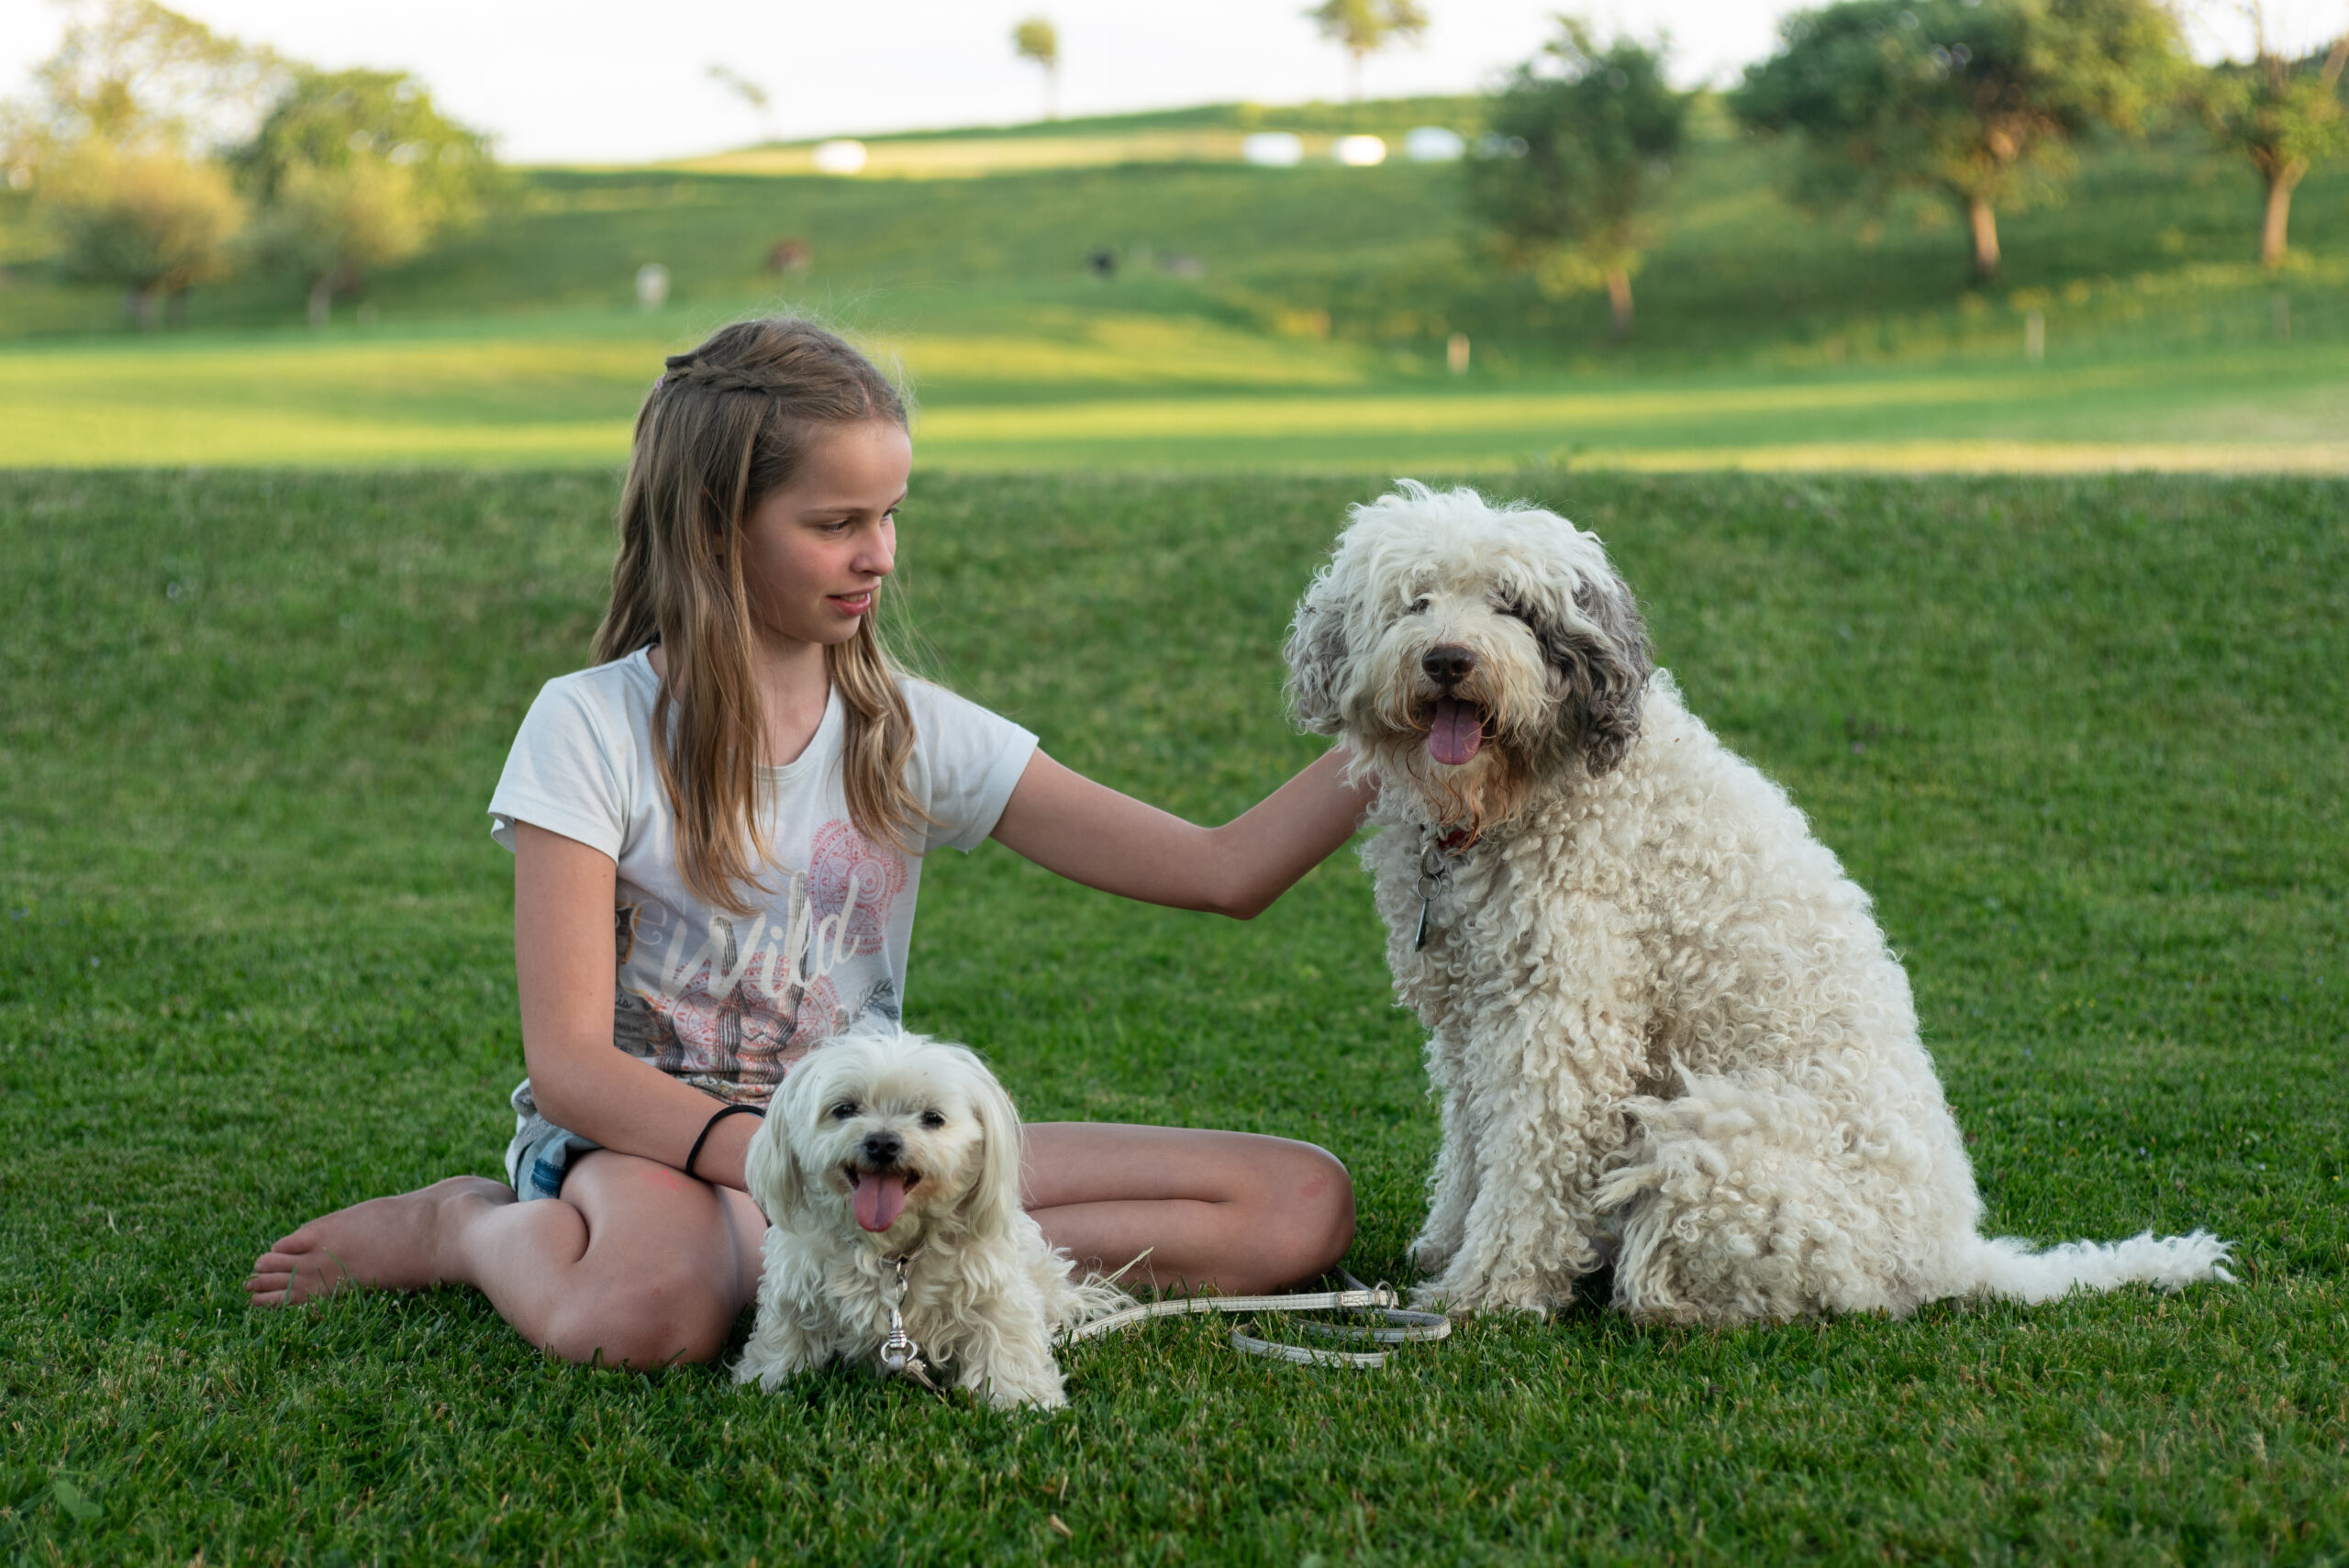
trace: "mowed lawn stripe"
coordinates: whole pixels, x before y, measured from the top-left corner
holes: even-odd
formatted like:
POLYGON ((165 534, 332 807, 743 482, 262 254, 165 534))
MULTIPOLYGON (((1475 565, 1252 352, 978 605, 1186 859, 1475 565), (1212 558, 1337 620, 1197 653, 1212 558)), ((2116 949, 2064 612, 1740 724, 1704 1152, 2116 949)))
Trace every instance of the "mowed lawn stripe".
MULTIPOLYGON (((2068 471, 2107 469, 2335 472, 2349 470, 2349 349, 2314 345, 2176 359, 2033 367, 1961 361, 1941 369, 1588 377, 1531 386, 1479 382, 1401 387, 1373 380, 1357 355, 1309 347, 1263 354, 1233 336, 1135 318, 1070 323, 1067 337, 882 333, 871 346, 907 365, 918 398, 918 436, 930 461, 971 466, 1338 469, 1513 468, 1531 460, 1652 469, 1761 468, 2068 471)), ((633 414, 663 355, 691 342, 676 325, 603 324, 610 335, 329 337, 0 350, 0 464, 39 465, 610 464, 624 461, 633 414)))

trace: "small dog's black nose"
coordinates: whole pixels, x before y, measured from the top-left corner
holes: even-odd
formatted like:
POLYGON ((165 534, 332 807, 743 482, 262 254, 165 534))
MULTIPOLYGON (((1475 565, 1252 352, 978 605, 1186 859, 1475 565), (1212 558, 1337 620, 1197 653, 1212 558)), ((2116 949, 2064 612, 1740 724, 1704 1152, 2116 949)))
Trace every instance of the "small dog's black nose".
POLYGON ((1454 644, 1441 644, 1430 650, 1421 660, 1422 669, 1430 678, 1446 686, 1455 685, 1473 673, 1476 663, 1475 654, 1464 646, 1454 644))
POLYGON ((898 1135, 889 1132, 874 1132, 867 1136, 860 1146, 860 1152, 864 1161, 876 1167, 885 1167, 896 1164, 903 1153, 903 1140, 898 1135))

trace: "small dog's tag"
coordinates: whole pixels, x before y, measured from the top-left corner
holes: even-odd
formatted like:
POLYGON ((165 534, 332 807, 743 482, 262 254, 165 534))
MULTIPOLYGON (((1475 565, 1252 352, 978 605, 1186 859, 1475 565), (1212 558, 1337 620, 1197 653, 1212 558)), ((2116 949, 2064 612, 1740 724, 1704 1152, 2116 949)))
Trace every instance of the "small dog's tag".
POLYGON ((1423 951, 1428 941, 1431 899, 1423 895, 1413 946, 1413 951, 1423 951))
POLYGON ((883 1343, 879 1354, 880 1369, 884 1374, 907 1378, 943 1399, 948 1396, 931 1379, 916 1343, 904 1333, 901 1324, 894 1327, 890 1338, 883 1343))

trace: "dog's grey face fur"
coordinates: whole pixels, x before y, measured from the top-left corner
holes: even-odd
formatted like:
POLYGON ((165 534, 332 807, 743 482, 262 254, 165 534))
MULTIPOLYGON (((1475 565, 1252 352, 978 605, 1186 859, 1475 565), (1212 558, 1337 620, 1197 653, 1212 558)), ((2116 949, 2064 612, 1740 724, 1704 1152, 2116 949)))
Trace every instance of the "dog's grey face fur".
POLYGON ((843 1235, 865 1234, 875 1246, 894 1252, 915 1246, 944 1228, 988 1240, 1001 1235, 1019 1201, 1020 1132, 1015 1109, 985 1065, 966 1048, 885 1027, 860 1029, 819 1046, 795 1065, 769 1108, 767 1121, 752 1142, 748 1163, 749 1188, 774 1223, 818 1221, 843 1235))
POLYGON ((1314 732, 1341 735, 1386 784, 1401 784, 1420 797, 1434 822, 1475 832, 1508 817, 1532 783, 1572 766, 1598 776, 1618 764, 1637 737, 1641 699, 1653 667, 1636 603, 1595 538, 1552 513, 1526 506, 1495 507, 1466 488, 1439 494, 1408 480, 1394 493, 1354 509, 1330 562, 1307 590, 1286 646, 1291 699, 1298 722, 1314 732))

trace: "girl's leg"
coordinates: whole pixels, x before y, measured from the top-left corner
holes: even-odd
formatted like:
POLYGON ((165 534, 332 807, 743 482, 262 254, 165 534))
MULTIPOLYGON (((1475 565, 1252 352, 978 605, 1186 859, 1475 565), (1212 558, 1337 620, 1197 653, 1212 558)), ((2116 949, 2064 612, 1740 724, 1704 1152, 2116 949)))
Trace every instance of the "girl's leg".
MULTIPOLYGON (((508 1187, 477 1177, 455 1177, 411 1194, 367 1201, 301 1226, 256 1261, 246 1288, 255 1306, 298 1304, 350 1284, 402 1290, 460 1283, 477 1286, 528 1340, 568 1360, 643 1367, 715 1358, 758 1284, 764 1219, 745 1195, 691 1180, 658 1162, 601 1150, 578 1160, 557 1199, 518 1204, 508 1187)), ((1353 1189, 1342 1164, 1313 1145, 1252 1134, 1104 1124, 1043 1123, 1027 1127, 1024 1202, 1054 1243, 1106 1273, 1152 1249, 1129 1283, 1255 1294, 1319 1275, 1341 1260, 1353 1236, 1353 1189)))
POLYGON ((1027 1126, 1023 1203, 1055 1245, 1068 1249, 1085 1267, 1114 1272, 1148 1247, 1151 1255, 1123 1284, 1217 1289, 1227 1295, 1260 1294, 1322 1274, 1341 1261, 1354 1235, 1354 1207, 1350 1179, 1341 1162, 1315 1145, 1247 1133, 1091 1123, 1039 1123, 1027 1126))
POLYGON ((573 1164, 560 1199, 518 1203, 504 1185, 473 1177, 452 1178, 415 1193, 364 1203, 310 1222, 258 1259, 246 1286, 255 1305, 281 1305, 314 1298, 345 1282, 405 1290, 448 1283, 474 1284, 527 1340, 564 1359, 641 1367, 712 1359, 721 1351, 738 1313, 755 1295, 764 1220, 746 1195, 697 1182, 655 1162, 598 1150, 573 1164))

